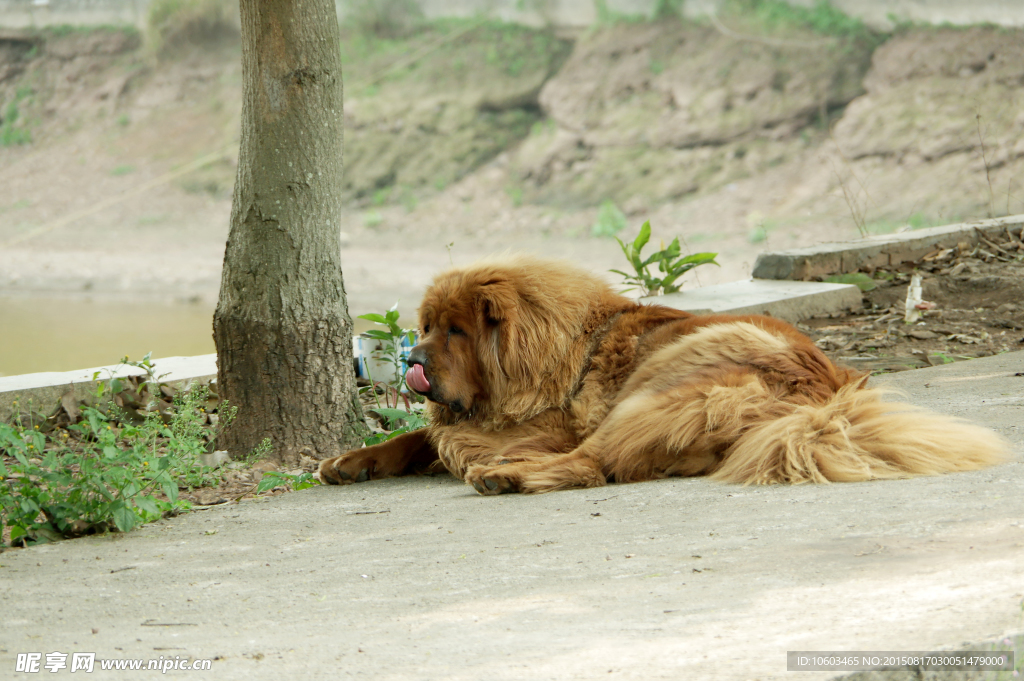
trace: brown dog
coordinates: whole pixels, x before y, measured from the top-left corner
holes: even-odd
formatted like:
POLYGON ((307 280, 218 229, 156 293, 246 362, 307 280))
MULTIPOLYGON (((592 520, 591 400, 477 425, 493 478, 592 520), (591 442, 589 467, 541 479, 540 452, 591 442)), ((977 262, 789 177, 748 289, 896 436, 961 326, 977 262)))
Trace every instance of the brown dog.
POLYGON ((989 430, 895 402, 884 402, 880 390, 865 388, 867 376, 834 365, 807 337, 780 320, 757 316, 697 316, 662 306, 641 304, 616 294, 603 281, 566 263, 522 256, 484 262, 438 275, 419 310, 421 341, 412 351, 406 381, 411 389, 429 398, 430 426, 320 463, 320 480, 336 484, 416 472, 439 462, 482 494, 548 491, 698 474, 736 483, 855 481, 977 469, 1003 460, 1007 450, 1002 440, 989 430))

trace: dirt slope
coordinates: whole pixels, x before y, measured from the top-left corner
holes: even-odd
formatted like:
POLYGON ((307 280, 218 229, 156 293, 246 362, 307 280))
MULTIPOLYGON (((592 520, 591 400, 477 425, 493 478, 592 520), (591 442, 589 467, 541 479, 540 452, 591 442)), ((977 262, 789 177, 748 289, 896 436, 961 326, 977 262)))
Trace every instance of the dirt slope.
MULTIPOLYGON (((355 313, 379 309, 401 299, 410 310, 433 271, 509 247, 572 257, 600 270, 621 265, 615 242, 588 237, 600 202, 612 198, 627 213, 626 237, 650 218, 656 239, 681 235, 691 249, 720 251, 720 270, 700 271, 701 284, 744 277, 760 251, 964 218, 1022 211, 1022 32, 1002 29, 916 29, 892 37, 876 49, 856 40, 797 34, 788 46, 725 35, 713 27, 666 24, 620 25, 570 37, 498 25, 439 24, 405 39, 362 42, 356 35, 345 37, 347 189, 352 202, 344 215, 346 281, 355 313)), ((50 291, 214 300, 227 225, 241 99, 237 44, 181 51, 172 58, 156 59, 131 32, 69 32, 30 36, 0 33, 0 147, 0 254, 0 293, 50 291), (139 188, 170 170, 220 149, 220 161, 142 192, 139 188), (52 222, 118 195, 125 200, 57 227, 52 222)))
POLYGON ((707 28, 677 23, 659 23, 609 29, 579 41, 570 61, 542 90, 539 103, 554 124, 532 138, 517 154, 517 165, 531 197, 555 203, 574 201, 587 205, 610 198, 620 202, 643 201, 650 204, 720 187, 731 181, 760 173, 800 153, 816 123, 822 128, 830 111, 842 107, 863 91, 861 82, 870 60, 870 45, 854 39, 816 39, 801 48, 777 47, 756 42, 742 43, 707 28))

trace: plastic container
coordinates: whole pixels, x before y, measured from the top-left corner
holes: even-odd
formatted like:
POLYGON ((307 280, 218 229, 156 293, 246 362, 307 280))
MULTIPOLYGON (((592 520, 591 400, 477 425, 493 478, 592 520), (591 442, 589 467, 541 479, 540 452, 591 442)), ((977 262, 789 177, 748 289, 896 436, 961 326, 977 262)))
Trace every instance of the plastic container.
POLYGON ((401 352, 402 361, 399 372, 391 361, 383 358, 383 354, 385 350, 385 342, 371 337, 365 334, 353 337, 353 355, 357 377, 375 381, 383 381, 396 386, 404 375, 406 367, 405 361, 418 340, 416 332, 411 332, 402 337, 401 352))

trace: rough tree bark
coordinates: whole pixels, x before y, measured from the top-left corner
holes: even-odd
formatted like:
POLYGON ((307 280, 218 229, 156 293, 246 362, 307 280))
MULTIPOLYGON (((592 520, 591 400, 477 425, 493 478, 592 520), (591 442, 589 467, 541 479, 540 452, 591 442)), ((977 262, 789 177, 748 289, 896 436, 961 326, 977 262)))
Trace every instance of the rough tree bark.
POLYGON ((243 102, 239 164, 218 304, 214 318, 214 334, 218 355, 218 391, 239 409, 237 417, 218 443, 234 456, 243 456, 270 436, 277 460, 292 464, 306 447, 319 457, 333 456, 357 444, 365 428, 355 389, 351 355, 352 328, 340 266, 340 226, 342 166, 343 99, 338 27, 334 0, 241 0, 243 102))

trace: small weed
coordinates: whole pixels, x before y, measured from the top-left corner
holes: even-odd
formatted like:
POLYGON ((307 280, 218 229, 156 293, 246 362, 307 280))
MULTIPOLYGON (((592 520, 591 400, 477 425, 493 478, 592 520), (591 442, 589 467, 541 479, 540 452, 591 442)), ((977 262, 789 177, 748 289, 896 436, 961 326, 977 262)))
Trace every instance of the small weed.
POLYGON ((421 414, 410 409, 406 411, 398 409, 384 408, 374 410, 388 422, 386 432, 372 434, 364 439, 364 445, 371 446, 389 440, 401 434, 419 429, 425 426, 427 422, 421 414))
POLYGON ((649 220, 643 225, 636 239, 631 244, 615 238, 634 271, 633 275, 616 269, 609 270, 624 277, 624 283, 640 290, 643 297, 678 292, 682 287, 682 283, 676 283, 682 275, 695 267, 706 264, 719 265, 715 260, 717 253, 700 253, 682 256, 678 237, 673 240, 668 248, 661 244, 661 249, 646 259, 642 259, 641 251, 650 239, 651 232, 649 220), (655 264, 664 276, 658 277, 650 273, 649 268, 655 264))
POLYGON ((514 207, 520 207, 523 203, 524 199, 523 188, 514 185, 506 187, 506 191, 514 207))
POLYGON ((612 200, 605 200, 600 206, 597 220, 591 228, 591 235, 597 237, 614 237, 626 227, 627 223, 626 218, 624 214, 612 200))
POLYGON ((94 24, 88 25, 66 24, 58 24, 44 27, 39 31, 43 34, 54 37, 61 37, 74 34, 84 34, 102 32, 114 33, 116 32, 121 33, 130 38, 139 39, 139 31, 134 25, 120 24, 94 24))
POLYGON ((0 214, 9 211, 14 211, 29 207, 32 203, 26 199, 21 199, 8 206, 4 207, 0 207, 0 214))
POLYGON ((0 147, 5 147, 28 144, 32 141, 30 132, 22 126, 15 127, 20 117, 19 103, 31 94, 31 90, 20 86, 16 91, 14 99, 4 108, 0 117, 0 147))
MULTIPOLYGON (((384 327, 384 329, 371 329, 364 334, 382 343, 382 349, 374 353, 373 359, 390 365, 389 372, 393 378, 386 381, 375 382, 370 372, 370 362, 363 360, 372 386, 363 390, 372 390, 376 399, 376 387, 384 387, 385 407, 391 407, 393 397, 394 407, 398 406, 399 397, 404 392, 405 382, 403 368, 405 364, 404 355, 404 347, 407 342, 410 346, 415 340, 415 332, 410 329, 403 329, 398 323, 399 315, 397 303, 383 315, 372 313, 358 316, 359 318, 371 321, 384 327)), ((381 406, 378 397, 377 404, 381 406)))
POLYGON ((119 126, 123 127, 127 127, 130 123, 130 117, 126 114, 122 113, 117 117, 116 122, 119 126))
POLYGON ((363 214, 362 218, 362 222, 365 227, 372 228, 378 227, 383 223, 384 219, 381 213, 377 211, 369 211, 363 214))
POLYGON ((271 438, 267 437, 241 460, 242 465, 247 468, 251 467, 269 455, 273 449, 271 438))
POLYGON ((594 0, 594 5, 597 15, 597 23, 602 26, 612 26, 623 23, 630 24, 643 23, 647 21, 647 17, 642 14, 630 14, 617 12, 609 8, 607 0, 594 0))
POLYGON ((824 281, 828 283, 850 284, 855 285, 863 292, 867 292, 876 289, 877 285, 871 277, 864 273, 857 272, 847 274, 835 275, 825 278, 824 281))
POLYGON ((388 201, 392 192, 392 187, 386 187, 376 190, 374 193, 371 200, 372 205, 379 207, 385 205, 388 201))
POLYGON ((132 173, 136 169, 131 165, 120 165, 111 170, 110 174, 115 177, 122 176, 132 173))
POLYGON ((678 18, 682 16, 682 11, 685 0, 656 0, 655 7, 653 14, 653 18, 657 20, 660 19, 678 18))
POLYGON ((277 471, 267 471, 262 477, 255 490, 257 494, 277 487, 289 487, 294 491, 298 491, 312 487, 320 484, 311 472, 303 472, 299 474, 293 474, 277 471))
POLYGON ((776 221, 768 219, 759 211, 755 210, 750 212, 746 217, 748 228, 747 241, 753 245, 767 241, 770 233, 777 225, 776 221))
POLYGON ((818 0, 809 7, 794 5, 782 0, 729 0, 725 9, 730 15, 738 16, 758 24, 770 30, 801 29, 828 36, 856 39, 865 39, 873 43, 880 43, 885 37, 869 29, 860 19, 850 16, 835 7, 827 0, 818 0))
POLYGON ((547 118, 549 119, 538 120, 531 125, 530 132, 530 136, 540 136, 544 134, 549 134, 555 132, 557 129, 557 125, 553 119, 547 118))
POLYGON ((519 75, 522 72, 526 62, 524 56, 517 54, 506 64, 506 70, 508 74, 514 77, 519 75))

